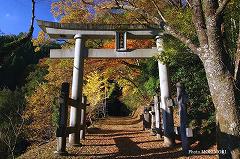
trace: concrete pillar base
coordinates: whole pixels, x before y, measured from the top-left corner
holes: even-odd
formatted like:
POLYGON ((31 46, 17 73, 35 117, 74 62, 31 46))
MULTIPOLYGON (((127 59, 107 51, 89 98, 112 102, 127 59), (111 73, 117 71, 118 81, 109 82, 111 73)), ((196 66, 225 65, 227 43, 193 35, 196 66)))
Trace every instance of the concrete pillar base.
POLYGON ((85 140, 85 137, 84 130, 81 130, 80 133, 80 140, 85 140))
POLYGON ((164 139, 164 146, 166 147, 170 147, 170 148, 174 146, 175 144, 175 142, 170 138, 165 136, 163 137, 164 139))
POLYGON ((71 146, 76 147, 80 147, 84 146, 80 143, 78 144, 70 144, 71 146))
POLYGON ((158 134, 155 136, 159 139, 161 139, 161 135, 159 134, 158 134))
POLYGON ((54 151, 54 154, 62 156, 67 156, 68 154, 68 152, 66 151, 54 151))

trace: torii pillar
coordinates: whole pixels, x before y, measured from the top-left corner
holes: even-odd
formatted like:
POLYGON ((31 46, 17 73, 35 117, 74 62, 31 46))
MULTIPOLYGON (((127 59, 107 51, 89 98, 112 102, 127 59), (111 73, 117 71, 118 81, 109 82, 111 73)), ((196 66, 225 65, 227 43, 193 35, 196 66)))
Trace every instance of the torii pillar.
POLYGON ((70 111, 70 127, 74 127, 75 128, 75 132, 69 135, 69 143, 74 146, 80 146, 80 130, 81 112, 82 98, 83 78, 84 56, 83 58, 83 47, 84 43, 81 34, 76 34, 74 38, 76 40, 75 43, 74 65, 73 68, 72 88, 72 92, 71 97, 74 101, 70 111))
MULTIPOLYGON (((168 67, 165 63, 164 65, 159 59, 158 61, 159 72, 160 86, 161 98, 162 112, 164 132, 164 145, 168 147, 172 147, 175 143, 174 135, 174 131, 173 112, 173 108, 167 104, 167 100, 171 99, 170 98, 169 79, 168 71, 168 67)), ((163 35, 158 35, 160 36, 156 36, 156 45, 159 53, 160 55, 163 50, 163 39, 160 37, 163 35)))

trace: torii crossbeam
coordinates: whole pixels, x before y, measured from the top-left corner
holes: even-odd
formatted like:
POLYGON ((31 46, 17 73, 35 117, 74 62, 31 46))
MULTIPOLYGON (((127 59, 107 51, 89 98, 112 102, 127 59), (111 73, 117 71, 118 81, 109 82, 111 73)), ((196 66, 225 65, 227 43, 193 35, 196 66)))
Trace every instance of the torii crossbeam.
MULTIPOLYGON (((82 39, 115 39, 116 43, 116 49, 87 49, 84 44, 82 47, 82 54, 84 58, 144 58, 149 58, 153 56, 158 53, 157 48, 143 49, 139 49, 131 50, 127 49, 127 39, 154 39, 160 32, 156 25, 152 25, 148 26, 136 24, 128 25, 127 24, 121 25, 108 25, 78 24, 63 24, 59 23, 42 21, 38 20, 38 24, 44 32, 45 31, 51 38, 56 39, 73 39, 76 34, 81 35, 82 39)), ((65 49, 67 50, 59 49, 54 49, 50 50, 50 58, 74 58, 74 48, 71 49, 65 49)))

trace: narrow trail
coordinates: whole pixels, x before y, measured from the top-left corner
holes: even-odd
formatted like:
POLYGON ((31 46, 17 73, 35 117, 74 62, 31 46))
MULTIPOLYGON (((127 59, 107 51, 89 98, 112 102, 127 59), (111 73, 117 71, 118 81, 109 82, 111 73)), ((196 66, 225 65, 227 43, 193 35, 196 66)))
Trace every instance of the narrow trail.
POLYGON ((87 140, 83 142, 84 147, 80 149, 82 155, 89 155, 90 158, 169 158, 175 157, 177 158, 181 156, 181 153, 172 150, 167 148, 164 148, 163 144, 162 139, 158 139, 150 134, 149 131, 142 131, 142 124, 136 119, 127 118, 121 117, 123 118, 109 118, 98 123, 93 130, 90 130, 87 140), (89 153, 89 149, 93 148, 93 144, 94 145, 99 147, 94 147, 98 149, 97 150, 95 154, 89 153), (98 144, 96 145, 96 140, 98 144))
POLYGON ((121 117, 110 117, 96 123, 93 127, 89 129, 85 140, 81 142, 84 145, 81 147, 67 147, 67 151, 69 152, 69 156, 62 156, 60 157, 52 154, 56 147, 56 141, 51 142, 49 143, 33 149, 27 152, 19 158, 47 158, 45 159, 54 158, 76 158, 83 159, 88 158, 115 159, 122 159, 120 158, 129 159, 135 158, 148 159, 157 159, 180 158, 203 159, 208 158, 213 159, 217 157, 214 155, 198 155, 187 157, 183 156, 181 149, 181 145, 179 141, 174 148, 170 148, 164 147, 162 139, 157 139, 156 136, 151 136, 150 132, 145 130, 144 132, 142 129, 142 124, 139 120, 139 118, 121 117))

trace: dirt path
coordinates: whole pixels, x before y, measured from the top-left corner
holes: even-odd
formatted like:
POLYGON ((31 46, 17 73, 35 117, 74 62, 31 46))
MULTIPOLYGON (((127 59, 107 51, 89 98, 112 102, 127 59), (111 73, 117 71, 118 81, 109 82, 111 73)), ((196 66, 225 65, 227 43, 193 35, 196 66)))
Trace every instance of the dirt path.
POLYGON ((154 135, 153 137, 149 131, 142 131, 142 125, 137 118, 133 119, 124 117, 122 118, 110 118, 100 121, 91 128, 89 130, 85 140, 82 141, 83 147, 68 147, 67 150, 69 152, 69 156, 59 157, 54 155, 53 152, 55 149, 56 141, 51 142, 29 151, 20 157, 29 159, 32 158, 44 158, 48 159, 53 158, 94 158, 109 159, 107 158, 119 159, 123 158, 128 159, 134 158, 153 159, 183 158, 200 159, 210 158, 213 159, 217 157, 214 155, 198 155, 187 157, 183 156, 181 152, 181 145, 178 141, 177 144, 174 148, 168 148, 164 147, 162 139, 157 139, 154 135))

